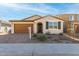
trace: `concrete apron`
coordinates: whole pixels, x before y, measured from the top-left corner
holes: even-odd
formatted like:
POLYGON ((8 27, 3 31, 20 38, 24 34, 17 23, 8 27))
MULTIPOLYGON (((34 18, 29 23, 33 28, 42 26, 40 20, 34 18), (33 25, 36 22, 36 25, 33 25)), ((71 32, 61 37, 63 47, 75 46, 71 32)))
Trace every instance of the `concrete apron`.
POLYGON ((5 56, 79 56, 79 44, 44 44, 38 43, 40 44, 0 44, 0 55, 5 56))

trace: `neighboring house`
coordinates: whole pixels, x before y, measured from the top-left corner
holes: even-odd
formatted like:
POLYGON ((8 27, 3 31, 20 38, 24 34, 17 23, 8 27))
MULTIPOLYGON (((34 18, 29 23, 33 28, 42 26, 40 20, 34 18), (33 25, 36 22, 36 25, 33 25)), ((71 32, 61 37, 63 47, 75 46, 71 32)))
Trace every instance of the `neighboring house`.
POLYGON ((41 16, 35 15, 21 20, 10 20, 12 29, 12 33, 28 33, 28 27, 31 27, 32 33, 49 33, 49 32, 53 34, 54 32, 54 34, 63 33, 63 25, 64 21, 61 19, 57 17, 49 15, 47 16, 42 16, 44 17, 41 16))
POLYGON ((11 26, 9 22, 4 21, 0 20, 0 33, 7 32, 10 30, 11 26))
POLYGON ((73 33, 71 32, 79 33, 79 14, 59 14, 61 15, 57 15, 55 16, 64 20, 64 32, 73 33))

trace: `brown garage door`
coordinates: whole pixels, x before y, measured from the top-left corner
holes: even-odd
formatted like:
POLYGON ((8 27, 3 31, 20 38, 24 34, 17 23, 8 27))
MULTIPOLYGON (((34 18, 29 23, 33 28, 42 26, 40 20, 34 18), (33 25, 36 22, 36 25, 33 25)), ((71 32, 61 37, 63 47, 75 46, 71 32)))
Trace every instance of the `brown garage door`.
POLYGON ((33 34, 33 24, 15 24, 14 27, 14 32, 17 33, 28 33, 28 27, 30 27, 31 25, 32 31, 33 34))

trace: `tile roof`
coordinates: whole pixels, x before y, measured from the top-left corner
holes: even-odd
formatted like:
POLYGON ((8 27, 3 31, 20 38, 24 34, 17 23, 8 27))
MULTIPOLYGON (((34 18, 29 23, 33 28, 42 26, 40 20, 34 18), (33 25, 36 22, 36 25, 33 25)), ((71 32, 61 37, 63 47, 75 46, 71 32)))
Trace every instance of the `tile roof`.
POLYGON ((64 20, 55 16, 47 15, 47 16, 43 16, 33 15, 35 16, 30 16, 32 17, 25 18, 21 20, 10 20, 10 22, 26 22, 24 21, 29 22, 33 22, 33 21, 41 19, 46 17, 49 16, 50 16, 63 21, 64 20), (37 18, 34 18, 35 17, 37 18))
POLYGON ((37 19, 42 17, 43 16, 35 15, 33 16, 32 16, 19 20, 8 20, 11 22, 23 22, 28 21, 26 22, 30 21, 33 21, 37 19))

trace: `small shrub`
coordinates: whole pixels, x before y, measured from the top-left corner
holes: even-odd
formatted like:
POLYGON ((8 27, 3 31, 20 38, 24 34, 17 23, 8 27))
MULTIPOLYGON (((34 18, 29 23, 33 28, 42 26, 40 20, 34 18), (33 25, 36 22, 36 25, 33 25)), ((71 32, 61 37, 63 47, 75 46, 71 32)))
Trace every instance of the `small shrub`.
POLYGON ((37 38, 39 41, 46 41, 48 39, 46 35, 42 34, 44 35, 38 35, 37 38))
POLYGON ((57 35, 54 33, 52 33, 52 35, 57 35))
POLYGON ((37 34, 33 34, 33 37, 37 37, 37 34))
POLYGON ((63 33, 59 33, 59 35, 63 35, 63 33))
POLYGON ((4 31, 7 32, 7 26, 5 26, 4 31))

